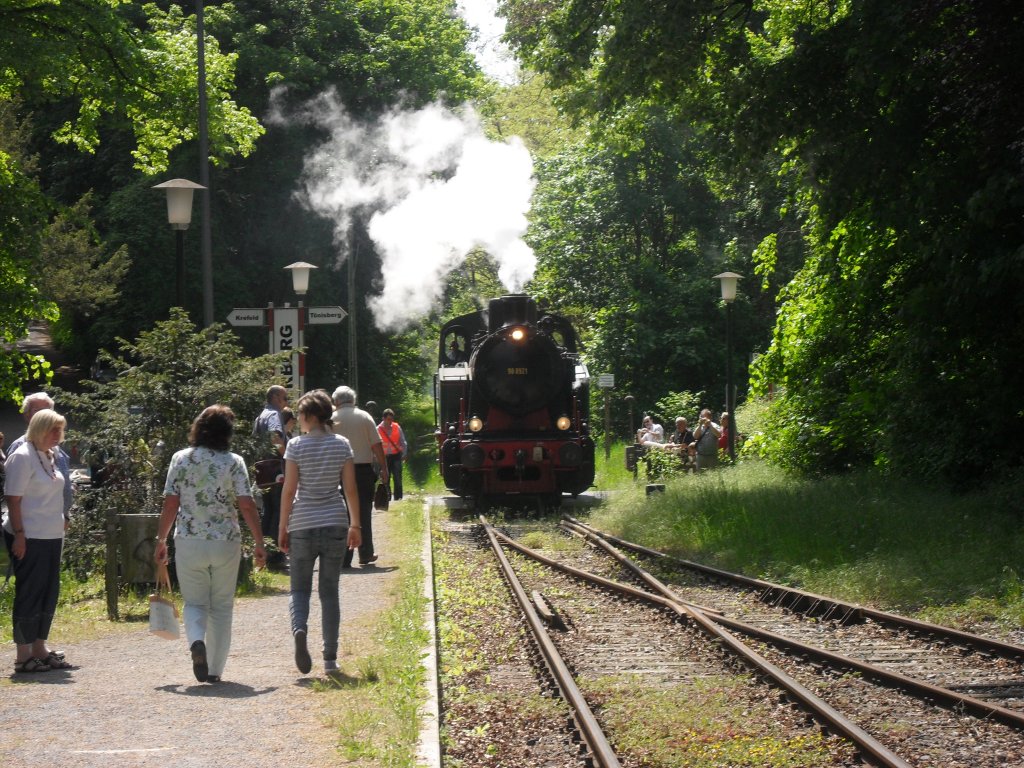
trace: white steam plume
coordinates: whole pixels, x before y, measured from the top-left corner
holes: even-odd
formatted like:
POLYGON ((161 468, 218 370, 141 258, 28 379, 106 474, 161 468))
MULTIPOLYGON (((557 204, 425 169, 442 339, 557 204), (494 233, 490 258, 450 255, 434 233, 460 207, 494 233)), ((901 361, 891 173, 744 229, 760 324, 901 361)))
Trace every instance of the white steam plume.
POLYGON ((299 195, 304 204, 333 221, 340 262, 347 258, 351 227, 357 214, 368 221, 367 230, 383 260, 383 286, 380 294, 368 300, 377 326, 383 329, 402 329, 428 313, 438 303, 446 275, 461 264, 470 251, 478 247, 487 251, 499 264, 499 276, 508 290, 517 292, 533 274, 537 259, 522 239, 534 184, 530 154, 517 137, 505 143, 487 140, 475 112, 467 105, 457 113, 436 103, 414 111, 393 110, 372 124, 356 122, 331 92, 308 104, 300 115, 285 116, 273 108, 270 122, 309 122, 329 131, 330 137, 306 159, 299 195))

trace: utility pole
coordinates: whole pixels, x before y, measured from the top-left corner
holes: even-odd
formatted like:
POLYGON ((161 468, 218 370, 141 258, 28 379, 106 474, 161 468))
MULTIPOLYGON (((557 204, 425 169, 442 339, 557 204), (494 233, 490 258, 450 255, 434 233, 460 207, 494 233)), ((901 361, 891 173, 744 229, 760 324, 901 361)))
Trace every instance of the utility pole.
POLYGON ((205 37, 203 0, 196 0, 197 47, 198 69, 198 102, 200 185, 205 188, 202 194, 201 255, 203 307, 203 327, 209 327, 214 323, 211 217, 211 198, 209 164, 206 68, 205 67, 205 37))
POLYGON ((351 229, 347 276, 348 286, 348 316, 349 320, 348 335, 348 385, 358 393, 357 328, 356 293, 355 273, 358 250, 358 218, 356 218, 351 229))

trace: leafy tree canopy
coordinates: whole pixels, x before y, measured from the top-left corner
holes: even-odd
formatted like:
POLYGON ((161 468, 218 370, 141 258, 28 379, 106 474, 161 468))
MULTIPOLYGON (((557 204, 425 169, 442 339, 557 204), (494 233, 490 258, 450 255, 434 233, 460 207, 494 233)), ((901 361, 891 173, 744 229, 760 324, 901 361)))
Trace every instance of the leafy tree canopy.
MULTIPOLYGON (((149 174, 167 169, 172 150, 195 137, 197 47, 194 22, 174 6, 165 12, 154 4, 141 6, 121 0, 34 0, 30 2, 13 1, 0 6, 0 171, 0 261, 4 287, 0 297, 0 341, 10 346, 25 335, 30 320, 58 321, 61 306, 72 316, 86 316, 117 298, 118 282, 127 271, 128 257, 125 248, 105 248, 90 219, 91 197, 67 201, 68 210, 43 192, 37 157, 29 153, 34 120, 27 110, 41 110, 56 142, 95 154, 103 129, 125 127, 135 138, 130 154, 136 168, 149 174)), ((206 56, 211 157, 215 162, 227 156, 251 154, 262 129, 250 113, 230 100, 235 57, 221 54, 215 40, 208 39, 206 56)), ((16 399, 22 380, 48 377, 48 364, 36 357, 12 353, 0 365, 0 396, 16 399)))
POLYGON ((704 174, 719 195, 763 202, 763 223, 778 218, 759 245, 741 244, 767 283, 799 248, 804 266, 787 276, 772 344, 757 366, 754 383, 764 392, 770 385, 785 392, 773 408, 775 422, 764 443, 769 456, 807 470, 837 470, 868 462, 912 473, 979 476, 1018 467, 1024 454, 1024 411, 1014 404, 1024 382, 1022 305, 1024 242, 1024 101, 1024 71, 1017 65, 1024 50, 1024 8, 1010 0, 931 0, 910 4, 865 0, 823 4, 810 0, 718 3, 694 2, 504 0, 510 39, 524 58, 565 90, 569 107, 609 119, 637 100, 680 108, 699 133, 704 174), (964 447, 935 439, 948 430, 949 414, 968 412, 979 439, 964 447))
MULTIPOLYGON (((631 103, 592 129, 590 138, 537 163, 538 186, 531 214, 529 242, 538 255, 538 271, 529 288, 573 319, 586 344, 588 365, 593 373, 614 373, 617 393, 634 395, 637 408, 648 409, 667 393, 684 388, 712 393, 709 407, 721 408, 724 402, 725 320, 713 275, 737 258, 735 237, 727 241, 726 231, 744 232, 743 211, 730 201, 721 200, 707 179, 693 169, 699 164, 697 134, 671 110, 660 106, 631 103)), ((744 335, 749 338, 757 309, 745 299, 737 307, 744 335)))
MULTIPOLYGON (((194 137, 198 95, 196 87, 197 45, 194 18, 187 19, 176 5, 165 12, 152 2, 139 8, 128 0, 81 0, 71 3, 58 0, 15 0, 0 7, 0 99, 20 98, 33 105, 59 101, 71 104, 76 112, 53 133, 56 140, 93 153, 99 144, 101 124, 111 114, 130 126, 138 143, 133 153, 136 167, 151 174, 167 168, 170 150, 194 137)), ((207 37, 205 57, 209 110, 210 145, 214 161, 231 154, 250 155, 262 130, 254 116, 231 100, 235 56, 222 54, 215 39, 207 37)))

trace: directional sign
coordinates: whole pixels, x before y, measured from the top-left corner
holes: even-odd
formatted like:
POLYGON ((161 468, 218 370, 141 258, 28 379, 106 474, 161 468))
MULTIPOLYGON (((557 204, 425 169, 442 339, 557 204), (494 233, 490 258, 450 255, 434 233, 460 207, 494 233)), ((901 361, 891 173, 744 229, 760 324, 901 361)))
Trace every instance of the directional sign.
POLYGON ((265 309, 261 308, 233 308, 227 318, 228 323, 233 326, 254 326, 259 327, 265 325, 265 309))
POLYGON ((339 323, 346 317, 347 313, 339 306, 331 306, 327 307, 307 307, 307 320, 309 325, 318 324, 335 324, 339 323))

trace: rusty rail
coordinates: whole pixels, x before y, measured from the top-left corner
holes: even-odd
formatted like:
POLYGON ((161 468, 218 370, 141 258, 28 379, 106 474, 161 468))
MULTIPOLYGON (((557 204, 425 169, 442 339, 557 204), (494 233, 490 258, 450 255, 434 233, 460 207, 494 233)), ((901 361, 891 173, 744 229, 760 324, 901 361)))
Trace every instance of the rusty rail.
POLYGON ((596 529, 568 515, 562 515, 564 520, 598 537, 630 551, 667 560, 715 579, 746 586, 758 591, 762 601, 808 615, 848 623, 857 620, 870 619, 887 627, 895 627, 946 639, 977 650, 997 654, 1006 658, 1024 660, 1024 647, 1017 645, 875 609, 723 570, 677 557, 624 540, 596 529))
POLYGON ((621 764, 568 668, 547 632, 530 599, 511 566, 496 537, 496 532, 482 514, 479 518, 501 567, 502 572, 523 612, 538 644, 545 662, 556 681, 564 697, 573 709, 574 717, 595 762, 599 768, 619 768, 621 764))

